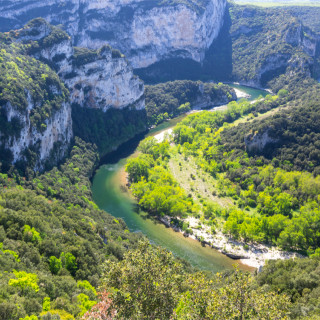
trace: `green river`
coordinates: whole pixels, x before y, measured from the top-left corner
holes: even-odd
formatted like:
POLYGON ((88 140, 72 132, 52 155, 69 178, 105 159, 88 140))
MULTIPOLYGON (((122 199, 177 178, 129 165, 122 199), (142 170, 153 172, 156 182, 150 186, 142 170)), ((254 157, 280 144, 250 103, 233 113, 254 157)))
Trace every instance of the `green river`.
MULTIPOLYGON (((164 226, 164 225, 148 218, 146 214, 139 214, 134 210, 136 206, 136 202, 124 191, 126 183, 126 177, 124 169, 127 157, 133 156, 138 143, 145 137, 141 135, 124 144, 116 151, 106 157, 103 161, 104 164, 97 170, 93 180, 92 189, 94 202, 101 208, 115 217, 124 219, 131 232, 142 232, 151 242, 164 247, 171 251, 175 255, 188 261, 192 266, 197 267, 202 270, 207 270, 217 272, 227 269, 232 268, 235 263, 238 263, 241 269, 252 270, 251 268, 233 260, 208 246, 204 247, 197 241, 189 238, 185 238, 182 234, 164 226)), ((164 123, 149 131, 148 136, 157 134, 164 130, 174 126, 186 116, 183 116, 164 123)), ((268 92, 238 85, 234 85, 234 87, 251 95, 250 100, 254 100, 260 95, 265 96, 268 92)))

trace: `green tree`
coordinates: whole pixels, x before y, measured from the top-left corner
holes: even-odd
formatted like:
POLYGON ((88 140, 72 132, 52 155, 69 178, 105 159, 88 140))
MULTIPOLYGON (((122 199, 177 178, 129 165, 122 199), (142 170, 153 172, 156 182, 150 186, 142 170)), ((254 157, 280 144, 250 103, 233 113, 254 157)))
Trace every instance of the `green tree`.
POLYGON ((62 266, 66 268, 72 275, 74 275, 77 269, 77 265, 76 258, 73 254, 69 253, 69 252, 65 254, 63 251, 60 256, 60 259, 62 263, 62 266))
POLYGON ((142 177, 148 178, 149 169, 153 161, 148 155, 140 155, 139 157, 135 158, 129 159, 126 166, 126 171, 128 172, 129 176, 129 181, 132 182, 136 182, 140 181, 142 177))
POLYGON ((49 311, 51 308, 50 297, 46 297, 43 299, 42 310, 45 311, 49 311))
POLYGON ((37 275, 32 273, 28 273, 24 271, 20 271, 13 270, 14 276, 15 274, 16 279, 13 279, 13 278, 9 280, 9 286, 15 287, 19 287, 22 291, 23 292, 27 289, 31 289, 36 292, 40 291, 39 290, 39 289, 38 283, 37 285, 38 279, 37 275))
POLYGON ((49 266, 50 270, 53 274, 57 274, 60 270, 62 268, 62 264, 61 260, 55 257, 56 256, 51 256, 49 259, 49 266))
POLYGON ((122 319, 169 319, 177 302, 179 293, 183 282, 182 266, 176 262, 171 253, 159 247, 150 246, 147 242, 140 242, 137 250, 132 250, 126 253, 123 260, 119 262, 107 261, 105 268, 102 287, 111 293, 110 297, 114 307, 117 311, 117 318, 122 319))
POLYGON ((88 296, 82 293, 77 296, 78 307, 79 305, 81 312, 80 310, 79 316, 83 316, 87 311, 91 310, 91 308, 98 302, 90 300, 88 296))
POLYGON ((39 232, 34 229, 36 228, 32 227, 32 229, 29 225, 25 225, 24 228, 23 234, 25 239, 36 243, 39 243, 43 240, 42 239, 39 232))
POLYGON ((264 319, 272 320, 289 319, 288 314, 288 308, 290 304, 288 297, 271 292, 266 291, 260 288, 255 288, 253 276, 248 273, 244 273, 236 269, 234 274, 228 279, 223 278, 219 273, 214 281, 210 281, 202 274, 190 275, 186 283, 188 290, 184 292, 175 311, 174 319, 185 320, 199 319, 200 320, 210 319, 223 320, 242 320, 247 319, 253 320, 264 319))

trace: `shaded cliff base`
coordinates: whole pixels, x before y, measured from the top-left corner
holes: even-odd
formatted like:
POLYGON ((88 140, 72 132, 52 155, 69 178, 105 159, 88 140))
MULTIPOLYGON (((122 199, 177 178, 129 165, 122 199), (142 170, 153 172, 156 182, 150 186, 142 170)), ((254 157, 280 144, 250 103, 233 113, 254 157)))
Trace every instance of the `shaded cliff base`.
POLYGON ((73 103, 72 108, 72 114, 74 130, 74 135, 79 137, 83 140, 97 145, 100 156, 101 157, 114 150, 120 145, 126 141, 132 138, 136 135, 147 130, 147 118, 145 109, 141 110, 137 110, 129 107, 120 110, 118 109, 110 109, 105 112, 99 109, 82 108, 73 103))

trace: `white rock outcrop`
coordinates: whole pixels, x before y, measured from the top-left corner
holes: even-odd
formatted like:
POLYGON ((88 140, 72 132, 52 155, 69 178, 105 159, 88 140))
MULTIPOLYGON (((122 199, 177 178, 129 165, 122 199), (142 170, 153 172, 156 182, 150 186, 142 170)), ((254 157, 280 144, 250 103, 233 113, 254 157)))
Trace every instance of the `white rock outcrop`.
POLYGON ((112 49, 109 45, 105 45, 101 48, 97 50, 91 50, 84 48, 76 48, 72 46, 71 38, 63 31, 53 26, 51 26, 43 19, 34 19, 22 29, 17 31, 17 41, 27 43, 33 44, 34 48, 31 51, 32 55, 38 59, 46 61, 53 65, 56 71, 68 88, 70 92, 71 103, 75 103, 81 107, 101 109, 105 111, 111 108, 122 109, 126 107, 130 107, 139 110, 145 109, 144 91, 144 84, 138 77, 133 74, 133 69, 125 57, 117 50, 112 49), (37 41, 36 46, 32 41, 37 41))
MULTIPOLYGON (((83 48, 73 48, 71 37, 57 27, 52 26, 42 19, 35 19, 23 28, 13 32, 15 39, 18 43, 28 44, 28 53, 37 59, 48 63, 57 73, 68 88, 70 93, 70 99, 66 97, 58 108, 53 108, 51 113, 41 124, 35 125, 31 120, 32 114, 38 112, 37 108, 42 108, 43 101, 37 101, 32 97, 32 93, 25 90, 25 96, 28 100, 25 109, 17 105, 13 105, 9 102, 1 106, 8 122, 18 121, 20 127, 19 134, 10 134, 0 131, 0 146, 11 151, 13 157, 12 163, 26 159, 25 150, 30 149, 35 152, 37 156, 34 170, 43 170, 47 159, 51 164, 55 164, 64 157, 73 134, 71 111, 71 103, 81 107, 100 109, 106 111, 111 108, 121 109, 125 108, 145 112, 144 85, 142 81, 134 75, 132 67, 119 51, 113 49, 109 46, 104 46, 98 50, 91 50, 83 48)), ((62 95, 61 88, 52 85, 45 89, 49 96, 62 95)))
POLYGON ((206 51, 217 36, 222 25, 227 0, 202 0, 197 3, 193 1, 166 1, 155 0, 151 1, 137 0, 71 0, 67 1, 55 0, 42 1, 38 0, 28 1, 18 0, 8 0, 0 9, 0 31, 6 31, 10 29, 20 27, 29 20, 40 16, 54 24, 62 24, 66 27, 66 31, 72 36, 74 45, 96 49, 107 43, 123 52, 135 68, 143 68, 163 59, 174 57, 190 58, 198 62, 202 62, 206 51))
POLYGON ((266 145, 276 143, 280 140, 270 137, 269 132, 269 130, 266 130, 262 132, 251 133, 246 136, 245 137, 244 142, 245 140, 246 150, 249 152, 262 152, 266 145))
POLYGON ((94 61, 77 66, 72 69, 73 75, 72 77, 62 73, 62 77, 70 90, 71 98, 72 102, 84 107, 91 108, 98 108, 105 111, 111 108, 121 109, 127 107, 131 107, 137 110, 142 110, 145 108, 144 91, 144 83, 137 77, 133 73, 132 67, 129 65, 127 60, 121 57, 112 57, 112 48, 105 46, 98 53, 97 57, 94 61))
MULTIPOLYGON (((63 102, 59 110, 53 111, 53 115, 49 117, 44 121, 45 128, 41 130, 31 125, 30 114, 33 109, 37 107, 33 101, 29 93, 27 91, 28 99, 28 106, 23 112, 9 102, 4 107, 6 113, 8 122, 11 122, 14 118, 18 119, 21 126, 21 128, 19 136, 8 136, 4 144, 5 148, 11 151, 13 158, 13 164, 19 160, 25 160, 25 156, 24 152, 27 148, 31 148, 36 151, 38 155, 34 170, 42 171, 44 168, 44 164, 46 160, 50 160, 53 164, 64 157, 68 148, 71 139, 73 134, 72 131, 71 106, 68 102, 63 102), (52 153, 56 144, 57 148, 56 152, 53 155, 52 153), (55 159, 50 159, 51 155, 55 159)), ((0 131, 0 137, 2 135, 0 131)))

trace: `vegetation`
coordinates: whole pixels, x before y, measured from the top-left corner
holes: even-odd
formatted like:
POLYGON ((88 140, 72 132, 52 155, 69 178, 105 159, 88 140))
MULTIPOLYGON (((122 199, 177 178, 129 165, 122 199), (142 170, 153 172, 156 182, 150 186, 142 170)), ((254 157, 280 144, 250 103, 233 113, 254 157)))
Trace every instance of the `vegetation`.
MULTIPOLYGON (((287 110, 283 112, 279 111, 272 116, 256 121, 240 123, 236 125, 222 125, 226 121, 233 121, 242 114, 234 112, 230 119, 231 104, 228 111, 220 113, 203 113, 192 115, 180 123, 174 130, 176 143, 183 147, 183 151, 186 155, 195 157, 198 164, 218 180, 217 184, 220 196, 233 198, 239 209, 233 208, 226 210, 221 214, 227 219, 223 231, 236 238, 240 238, 246 241, 253 241, 273 243, 287 249, 300 249, 310 252, 318 248, 319 244, 314 225, 318 219, 317 207, 319 190, 317 172, 318 160, 315 155, 317 148, 311 143, 317 143, 311 139, 317 135, 317 115, 312 115, 318 108, 317 97, 315 101, 309 99, 304 108, 291 108, 289 117, 287 110), (268 133, 277 143, 267 144, 262 151, 256 150, 247 151, 249 143, 245 141, 245 137, 252 132, 258 137, 261 130, 268 133), (309 144, 302 142, 303 136, 311 145, 308 153, 309 144), (312 117, 312 125, 305 117, 312 117), (281 127, 280 132, 275 129, 281 127), (307 172, 312 171, 313 175, 307 172), (290 136, 290 140, 285 137, 290 136)), ((285 96, 280 92, 279 97, 268 97, 263 101, 257 102, 255 107, 263 111, 268 104, 277 105, 284 103, 285 96)))
POLYGON ((320 28, 318 7, 294 7, 260 8, 256 6, 240 5, 230 2, 227 7, 224 18, 224 23, 217 37, 208 49, 205 57, 201 64, 190 59, 172 58, 158 62, 146 68, 136 70, 137 74, 148 83, 157 83, 167 81, 190 79, 191 80, 214 81, 235 81, 255 86, 270 87, 269 81, 273 80, 283 73, 304 72, 304 76, 309 76, 310 70, 315 79, 320 77, 319 51, 315 51, 315 57, 311 49, 316 43, 320 28), (309 48, 302 43, 308 43, 312 44, 309 48), (302 21, 302 33, 298 32, 302 21))
POLYGON ((189 210, 191 210, 192 204, 182 189, 177 184, 170 173, 162 167, 168 160, 168 154, 169 144, 167 141, 157 145, 154 138, 148 138, 140 144, 140 149, 146 153, 141 155, 136 158, 130 159, 127 164, 126 169, 129 175, 129 181, 132 182, 132 191, 139 201, 140 206, 152 214, 159 215, 181 216, 182 215, 189 210))
MULTIPOLYGON (((312 71, 310 57, 297 45, 288 38, 301 24, 288 12, 231 6, 233 53, 233 74, 242 81, 256 80, 271 86, 276 95, 269 95, 251 104, 245 100, 230 103, 225 111, 194 113, 178 124, 173 132, 173 140, 158 142, 152 137, 140 142, 138 156, 129 160, 126 167, 132 192, 141 207, 152 215, 171 217, 184 230, 188 232, 188 225, 178 219, 193 215, 210 227, 213 234, 218 228, 232 238, 247 242, 267 243, 310 255, 306 260, 269 262, 257 277, 236 270, 215 275, 205 274, 188 269, 167 251, 147 243, 141 234, 130 233, 124 222, 98 209, 92 199, 89 180, 99 162, 98 153, 103 154, 145 127, 146 113, 129 110, 111 110, 106 113, 78 108, 73 110, 75 141, 68 159, 59 167, 38 175, 25 167, 25 176, 21 173, 19 164, 0 174, 0 318, 16 320, 75 319, 287 319, 316 319, 319 314, 318 276, 320 249, 320 202, 319 85, 306 76, 312 71), (184 163, 196 164, 196 170, 186 177, 192 192, 186 193, 171 171, 173 157, 182 172, 184 163), (278 54, 297 63, 289 67, 281 60, 278 67, 256 78, 270 58, 278 54), (212 195, 211 199, 226 199, 216 203, 193 188, 199 178, 212 195), (206 172, 197 178, 198 172, 206 172)), ((29 113, 33 127, 41 128, 47 118, 67 100, 67 91, 55 73, 47 66, 27 56, 33 50, 51 45, 61 38, 67 40, 65 33, 54 28, 46 43, 20 44, 12 42, 12 37, 26 36, 44 22, 37 18, 19 33, 1 35, 0 54, 0 121, 2 137, 18 135, 22 124, 16 118, 8 122, 4 106, 9 102, 25 113, 30 99, 37 106, 29 113)), ((197 103, 201 92, 211 101, 232 100, 232 90, 223 84, 203 84, 187 80, 147 87, 146 94, 149 125, 187 111, 197 103)), ((113 59, 122 57, 118 51, 106 47, 98 51, 76 48, 73 63, 79 65, 92 62, 110 49, 113 59)), ((187 3, 196 10, 202 10, 204 0, 187 3)), ((231 49, 228 36, 224 43, 226 52, 231 49)), ((1 149, 1 161, 10 157, 1 149)), ((186 1, 168 1, 172 6, 186 1)), ((308 29, 303 29, 305 38, 310 36, 308 29)), ((230 32, 227 25, 222 34, 230 32)), ((214 45, 224 42, 220 38, 214 45)))
POLYGON ((79 67, 80 66, 96 61, 97 59, 101 59, 107 52, 111 53, 111 58, 115 59, 118 58, 124 58, 124 56, 119 50, 115 49, 108 45, 103 45, 100 49, 96 50, 91 50, 87 48, 81 47, 74 47, 73 64, 74 65, 79 67))
POLYGON ((135 247, 140 235, 130 233, 121 219, 116 220, 100 209, 92 202, 89 179, 98 160, 95 147, 77 139, 68 161, 59 168, 54 169, 29 181, 22 177, 9 178, 6 174, 1 174, 0 213, 0 267, 0 319, 19 319, 28 316, 49 313, 72 319, 87 312, 97 300, 95 287, 99 286, 103 263, 107 257, 111 260, 123 259, 123 253, 130 247, 135 247))
POLYGON ((310 259, 302 259, 283 261, 268 261, 262 272, 258 274, 257 280, 259 285, 269 289, 275 290, 280 293, 285 293, 293 303, 291 310, 292 318, 307 319, 317 319, 319 312, 319 306, 317 302, 319 298, 319 252, 310 259))
MULTIPOLYGON (((301 66, 307 70, 303 70, 307 75, 311 67, 310 59, 303 47, 298 45, 299 42, 298 35, 295 31, 300 28, 300 21, 286 10, 272 8, 266 9, 250 6, 244 6, 230 5, 230 13, 233 24, 230 29, 232 44, 233 77, 239 81, 245 82, 252 81, 265 87, 269 81, 286 72, 289 65, 288 61, 293 58, 302 62, 301 66)), ((308 29, 304 29, 305 38, 309 38, 308 29)))
MULTIPOLYGON (((291 250, 297 250, 311 256, 307 260, 269 262, 264 270, 258 277, 257 283, 253 279, 254 286, 265 293, 279 290, 289 296, 292 305, 280 308, 289 312, 282 317, 316 319, 318 313, 317 298, 317 268, 320 244, 318 235, 319 223, 319 160, 316 156, 317 151, 319 102, 318 95, 319 85, 310 79, 281 77, 274 82, 274 87, 281 88, 276 96, 270 95, 251 104, 245 100, 230 103, 227 110, 218 112, 201 112, 190 115, 178 124, 173 131, 174 146, 167 141, 158 143, 152 138, 148 138, 141 142, 138 149, 142 154, 128 161, 127 168, 132 191, 139 201, 140 206, 151 214, 166 215, 176 218, 184 218, 188 215, 199 217, 201 222, 211 226, 214 233, 217 227, 230 236, 246 243, 251 242, 267 243, 291 250), (179 168, 186 173, 184 165, 187 161, 198 168, 212 177, 214 198, 229 200, 210 202, 198 191, 187 194, 173 177, 171 159, 180 159, 179 168), (256 137, 262 136, 266 131, 272 139, 261 148, 249 149, 250 142, 256 137), (164 183, 167 190, 180 190, 170 194, 161 190, 164 183), (170 210, 174 207, 181 207, 180 211, 170 210)), ((198 276, 194 280, 193 290, 183 294, 174 314, 176 318, 192 318, 206 319, 204 312, 210 312, 211 318, 237 318, 237 314, 225 315, 223 306, 219 305, 220 314, 210 310, 212 303, 210 292, 203 289, 198 276), (205 310, 201 309, 209 299, 210 306, 205 310), (198 295, 198 290, 205 295, 204 301, 198 295)), ((188 179, 191 189, 197 177, 192 173, 188 179)), ((220 295, 225 289, 228 280, 224 279, 219 290, 220 295)), ((188 230, 184 222, 173 219, 184 230, 188 230)), ((226 309, 232 312, 233 308, 229 299, 226 309)), ((281 301, 276 297, 269 297, 270 301, 281 301)), ((203 180, 205 187, 210 187, 207 181, 203 180)))
POLYGON ((151 86, 146 86, 145 89, 146 105, 148 120, 148 125, 156 125, 169 118, 172 118, 189 111, 193 108, 203 105, 207 107, 219 105, 230 102, 236 98, 234 91, 227 85, 221 83, 217 84, 211 83, 205 83, 185 80, 183 81, 176 81, 163 83, 151 86))
POLYGON ((145 110, 138 111, 130 109, 130 107, 120 110, 112 108, 104 112, 102 110, 82 108, 73 104, 72 109, 73 129, 75 135, 87 142, 96 144, 100 155, 102 156, 111 151, 122 143, 133 137, 137 134, 143 132, 147 129, 146 126, 147 119, 145 110))
POLYGON ((2 70, 0 76, 0 114, 1 131, 4 136, 1 138, 6 139, 12 135, 19 135, 21 125, 16 117, 11 123, 7 119, 5 107, 8 102, 21 113, 26 112, 28 105, 32 103, 34 106, 30 113, 30 117, 31 125, 41 131, 45 125, 45 120, 52 116, 56 110, 60 110, 62 103, 68 102, 68 92, 58 76, 46 65, 23 53, 27 46, 11 43, 10 39, 3 36, 0 39, 0 69, 2 70))
POLYGON ((91 50, 87 48, 77 47, 75 47, 74 50, 73 63, 75 66, 79 66, 93 62, 98 59, 98 52, 95 50, 91 50))
MULTIPOLYGON (((30 49, 30 45, 25 45, 14 41, 13 34, 0 34, 0 141, 0 149, 2 166, 4 170, 8 170, 13 160, 13 154, 6 147, 16 139, 20 139, 21 131, 25 124, 21 122, 24 119, 28 119, 30 127, 30 132, 43 132, 47 129, 48 119, 52 118, 57 111, 68 102, 69 98, 68 91, 55 72, 51 68, 26 54, 30 49)), ((28 165, 31 167, 36 165, 36 159, 37 146, 24 149, 24 158, 29 161, 28 165)), ((18 167, 26 167, 26 161, 19 161, 18 167)))
MULTIPOLYGON (((99 303, 108 307, 100 310, 94 310, 92 314, 97 319, 108 319, 107 316, 113 314, 115 319, 224 319, 288 319, 287 312, 290 305, 287 297, 255 287, 254 278, 249 274, 243 274, 237 270, 229 277, 218 274, 211 280, 201 273, 189 274, 184 273, 181 265, 173 258, 172 254, 158 247, 152 247, 145 243, 140 243, 139 248, 133 251, 129 251, 121 262, 110 263, 106 264, 102 288, 112 293, 99 303)), ((89 312, 86 319, 90 319, 89 312)))
POLYGON ((13 37, 20 39, 24 42, 30 43, 26 51, 30 54, 34 53, 39 50, 46 48, 50 48, 59 43, 63 41, 71 40, 70 36, 64 31, 60 28, 49 24, 47 21, 42 18, 36 18, 27 23, 22 29, 15 31, 11 31, 10 34, 13 37), (39 36, 44 29, 50 30, 49 34, 41 39, 37 41, 29 41, 28 37, 34 37, 39 36))

